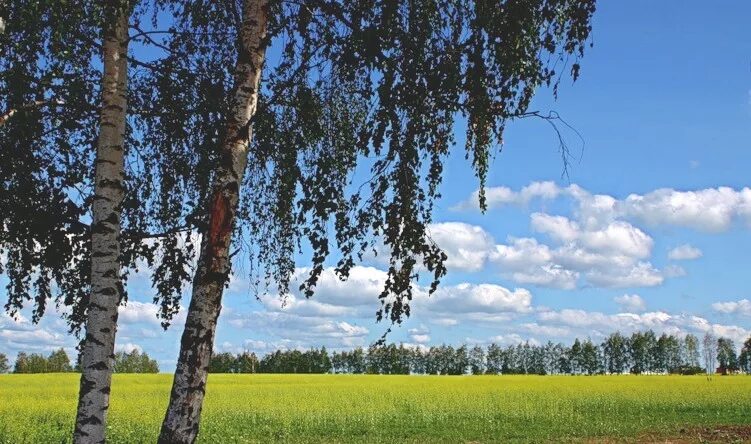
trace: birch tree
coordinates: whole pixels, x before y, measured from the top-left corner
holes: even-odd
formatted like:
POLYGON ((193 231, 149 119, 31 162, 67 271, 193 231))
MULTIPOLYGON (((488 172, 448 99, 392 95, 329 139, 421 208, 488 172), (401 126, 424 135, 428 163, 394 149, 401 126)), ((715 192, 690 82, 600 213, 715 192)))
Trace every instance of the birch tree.
POLYGON ((220 160, 213 184, 209 207, 209 226, 202 239, 200 256, 193 283, 192 295, 181 343, 180 353, 170 398, 170 403, 159 438, 159 442, 193 442, 197 434, 217 321, 221 306, 221 296, 230 271, 230 249, 238 205, 240 188, 243 181, 248 154, 250 131, 250 120, 256 111, 259 97, 258 90, 266 52, 269 6, 265 0, 245 0, 242 10, 242 21, 238 38, 238 51, 233 88, 230 99, 230 108, 220 153, 220 160))
MULTIPOLYGON (((118 309, 125 300, 125 276, 140 258, 152 264, 157 256, 182 258, 172 237, 148 231, 152 228, 173 225, 160 202, 148 202, 152 189, 144 179, 152 165, 132 161, 126 170, 127 148, 139 145, 126 124, 127 111, 128 43, 138 38, 128 34, 138 21, 135 1, 86 2, 22 1, 0 4, 0 14, 6 26, 0 37, 0 132, 0 251, 7 254, 7 262, 0 269, 8 278, 6 310, 14 317, 28 304, 32 306, 32 322, 39 322, 51 300, 62 313, 74 334, 80 335, 85 325, 85 336, 82 341, 82 373, 74 441, 79 442, 104 442, 118 309), (149 237, 160 238, 147 245, 141 241, 149 237), (140 203, 151 203, 149 211, 141 209, 140 203)), ((154 280, 158 298, 172 300, 183 279, 175 275, 169 259, 155 266, 154 280)), ((139 61, 139 66, 155 69, 139 61)))
POLYGON ((706 332, 702 340, 702 353, 704 361, 706 373, 707 375, 711 375, 715 373, 716 369, 717 351, 717 339, 711 332, 706 332))
POLYGON ((428 230, 434 201, 438 198, 444 162, 454 143, 454 124, 460 119, 467 121, 466 153, 478 176, 480 206, 486 207, 483 190, 493 149, 501 143, 506 123, 520 118, 545 116, 528 109, 536 88, 548 85, 555 92, 563 73, 579 75, 579 60, 587 43, 594 2, 577 0, 504 1, 492 4, 470 0, 377 1, 347 2, 316 0, 298 2, 247 0, 182 2, 173 9, 176 19, 169 47, 181 57, 170 57, 154 83, 164 106, 186 117, 181 123, 202 136, 170 126, 151 124, 145 134, 167 150, 180 150, 198 140, 197 162, 188 157, 176 176, 197 199, 176 199, 176 212, 185 213, 201 235, 200 251, 170 402, 160 434, 160 442, 194 442, 198 433, 207 372, 224 288, 229 278, 233 253, 246 254, 259 281, 275 284, 281 297, 289 292, 298 244, 310 246, 312 266, 300 288, 310 298, 332 250, 339 250, 335 270, 345 280, 353 266, 380 241, 389 257, 388 277, 375 318, 397 324, 409 314, 417 272, 429 274, 431 294, 445 273, 445 254, 431 241, 428 230), (203 88, 201 78, 216 86, 216 94, 191 96, 182 91, 203 88), (361 167, 372 178, 360 186, 351 181, 361 167), (280 57, 269 63, 264 54, 268 47, 279 48, 280 57), (209 116, 197 124, 193 112, 209 116), (200 169, 205 175, 186 174, 200 169))
POLYGON ((96 150, 94 190, 91 231, 91 291, 87 309, 86 331, 81 358, 81 376, 74 442, 81 443, 104 442, 114 357, 115 337, 117 328, 118 308, 124 294, 120 260, 121 208, 125 190, 124 180, 125 140, 127 105, 127 96, 129 21, 132 5, 130 1, 115 0, 105 5, 102 32, 102 52, 103 68, 99 133, 96 150))

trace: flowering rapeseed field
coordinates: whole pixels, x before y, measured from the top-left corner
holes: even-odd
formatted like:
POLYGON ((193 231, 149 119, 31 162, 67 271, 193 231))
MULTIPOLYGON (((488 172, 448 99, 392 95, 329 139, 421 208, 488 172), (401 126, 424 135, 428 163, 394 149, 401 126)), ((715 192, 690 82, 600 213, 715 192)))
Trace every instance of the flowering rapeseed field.
MULTIPOLYGON (((702 376, 440 376, 313 375, 242 375, 210 374, 199 442, 209 443, 274 442, 330 443, 343 442, 420 443, 577 441, 604 438, 626 439, 642 436, 669 436, 694 427, 751 424, 751 376, 714 377, 711 381, 702 376)), ((69 443, 75 414, 78 374, 41 374, 37 375, 0 375, 0 443, 69 443)), ((108 435, 110 443, 155 442, 168 399, 171 374, 137 375, 115 374, 113 383, 108 435)))

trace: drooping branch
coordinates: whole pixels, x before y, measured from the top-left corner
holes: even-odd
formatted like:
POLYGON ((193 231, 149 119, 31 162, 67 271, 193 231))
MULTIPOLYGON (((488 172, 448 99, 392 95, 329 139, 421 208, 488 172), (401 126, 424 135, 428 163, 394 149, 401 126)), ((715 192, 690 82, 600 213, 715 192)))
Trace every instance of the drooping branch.
POLYGON ((555 133, 558 140, 559 150, 561 155, 563 166, 563 176, 568 178, 568 169, 571 157, 569 146, 559 125, 560 124, 564 126, 574 133, 581 140, 582 152, 586 142, 580 132, 565 120, 555 111, 550 111, 546 114, 539 111, 521 113, 513 118, 538 118, 543 120, 549 124, 555 133))

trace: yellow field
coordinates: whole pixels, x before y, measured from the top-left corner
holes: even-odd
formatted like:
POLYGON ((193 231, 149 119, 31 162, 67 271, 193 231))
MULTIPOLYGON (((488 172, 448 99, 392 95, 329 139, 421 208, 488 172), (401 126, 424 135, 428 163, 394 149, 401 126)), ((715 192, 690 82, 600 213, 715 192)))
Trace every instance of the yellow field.
MULTIPOLYGON (((642 436, 672 436, 684 429, 720 425, 751 425, 751 376, 716 377, 709 381, 703 376, 378 376, 334 375, 210 375, 200 437, 203 443, 274 442, 504 442, 577 441, 590 438, 629 439, 642 436)), ((0 375, 0 443, 68 443, 74 416, 79 376, 75 374, 50 374, 42 375, 0 375)), ((109 426, 109 443, 155 442, 168 398, 171 374, 151 375, 114 375, 109 426)))

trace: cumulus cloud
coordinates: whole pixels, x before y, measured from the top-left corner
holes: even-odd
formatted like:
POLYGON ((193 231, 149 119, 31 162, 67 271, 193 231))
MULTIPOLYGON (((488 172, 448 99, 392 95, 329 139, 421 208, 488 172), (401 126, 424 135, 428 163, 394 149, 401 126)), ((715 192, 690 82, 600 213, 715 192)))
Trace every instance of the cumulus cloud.
POLYGON ((544 325, 535 322, 531 323, 525 323, 521 325, 521 328, 531 333, 532 333, 548 337, 549 338, 559 338, 568 336, 570 332, 569 328, 557 326, 544 325))
POLYGON ((653 242, 652 238, 642 231, 627 222, 619 221, 611 222, 601 228, 594 229, 581 226, 577 223, 561 216, 552 216, 542 213, 532 213, 531 218, 532 228, 536 231, 548 234, 554 239, 563 242, 577 244, 590 251, 608 254, 620 255, 635 258, 647 258, 651 253, 653 242))
POLYGON ((440 317, 436 318, 433 318, 429 320, 432 324, 441 325, 439 326, 449 327, 457 325, 459 322, 457 319, 445 317, 440 317))
POLYGON ((672 249, 668 252, 668 258, 672 260, 691 260, 696 259, 702 257, 703 252, 699 249, 688 244, 684 244, 679 246, 672 249))
POLYGON ((554 239, 563 242, 571 242, 580 237, 580 229, 578 224, 563 216, 554 216, 542 213, 533 213, 531 216, 531 226, 534 231, 547 234, 554 239))
POLYGON ((541 322, 552 325, 566 326, 578 330, 577 334, 603 337, 611 332, 618 331, 627 334, 636 331, 651 329, 658 334, 665 333, 669 334, 684 335, 688 333, 699 335, 709 332, 717 336, 728 337, 737 343, 741 342, 751 335, 751 331, 739 326, 713 323, 706 319, 698 316, 683 314, 671 314, 663 311, 640 313, 629 313, 607 314, 575 309, 564 309, 562 310, 544 310, 539 312, 537 316, 541 322))
POLYGON ((430 236, 447 255, 446 267, 450 270, 479 271, 483 266, 489 252, 488 247, 494 243, 493 238, 485 230, 478 226, 457 222, 432 223, 429 227, 430 236))
MULTIPOLYGON (((506 187, 488 187, 486 192, 488 196, 489 207, 525 204, 536 198, 549 200, 562 196, 568 196, 578 203, 578 218, 585 224, 598 224, 619 219, 631 219, 641 221, 653 226, 669 225, 687 227, 702 231, 715 232, 727 230, 736 219, 751 224, 751 188, 745 187, 739 190, 728 187, 721 187, 682 191, 669 188, 661 188, 645 194, 631 194, 623 199, 601 194, 594 194, 575 184, 565 187, 561 187, 551 182, 534 182, 517 192, 506 187)), ((467 209, 477 208, 477 191, 471 197, 454 208, 467 209)))
POLYGON ((727 230, 735 217, 748 218, 751 214, 751 189, 747 188, 737 191, 728 187, 720 187, 691 191, 678 191, 668 188, 659 189, 644 195, 631 194, 621 204, 621 210, 624 215, 637 218, 651 225, 671 225, 688 227, 704 231, 717 232, 727 230))
POLYGON ((283 300, 276 296, 268 295, 261 297, 261 300, 267 310, 272 311, 289 313, 305 317, 337 317, 354 314, 358 311, 349 306, 330 304, 321 302, 316 299, 309 299, 294 295, 287 295, 283 300))
POLYGON ((716 311, 721 313, 730 314, 736 314, 746 316, 751 316, 751 301, 747 299, 742 299, 738 301, 718 302, 712 304, 712 308, 716 311))
POLYGON ((249 313, 234 312, 227 319, 228 324, 239 329, 250 329, 256 332, 263 332, 280 340, 304 348, 323 345, 333 348, 360 346, 364 344, 369 331, 366 327, 357 325, 352 322, 324 317, 310 317, 282 312, 262 311, 256 311, 249 313))
POLYGON ((496 320, 509 319, 513 314, 529 313, 532 309, 532 295, 528 290, 521 288, 511 290, 495 284, 476 284, 462 283, 457 285, 439 287, 438 291, 428 298, 425 290, 416 296, 414 302, 416 309, 438 314, 455 319, 461 317, 469 319, 492 321, 496 320))
POLYGON ((622 288, 631 287, 643 287, 656 286, 662 284, 664 280, 663 275, 648 262, 639 262, 630 268, 624 270, 615 268, 608 270, 591 270, 587 272, 586 277, 587 281, 595 286, 604 287, 622 288))
POLYGON ((508 245, 496 245, 494 252, 490 254, 489 260, 496 265, 502 275, 518 283, 565 289, 575 289, 581 277, 590 285, 601 287, 639 287, 660 285, 664 279, 663 273, 642 259, 650 256, 653 244, 653 239, 637 228, 625 222, 614 222, 600 228, 589 229, 565 217, 536 213, 532 217, 532 226, 536 231, 546 233, 561 244, 553 249, 533 238, 509 238, 508 245))
POLYGON ((65 344, 65 336, 55 332, 51 332, 45 329, 41 329, 19 330, 5 329, 0 332, 0 339, 4 340, 11 344, 15 344, 27 346, 43 346, 43 348, 57 347, 65 344))
POLYGON ((430 334, 429 336, 430 330, 426 326, 422 325, 420 327, 416 328, 409 329, 408 332, 411 339, 414 343, 421 344, 429 343, 431 339, 430 334))
MULTIPOLYGON (((489 209, 500 207, 506 205, 520 205, 527 204, 534 199, 552 200, 559 196, 563 190, 550 180, 543 182, 534 182, 517 192, 505 186, 493 187, 487 187, 485 191, 486 197, 486 202, 489 209)), ((477 190, 467 199, 452 208, 456 210, 479 209, 479 190, 477 190)))
POLYGON ((139 351, 137 352, 142 353, 143 351, 142 347, 139 345, 134 343, 126 342, 128 343, 119 344, 121 343, 116 343, 115 348, 115 352, 121 352, 130 353, 134 351, 139 351))
POLYGON ((58 319, 50 318, 51 314, 44 318, 40 324, 34 324, 26 317, 20 314, 13 318, 4 313, 0 313, 0 352, 6 353, 10 357, 19 351, 45 353, 64 347, 70 349, 75 343, 74 338, 67 334, 67 326, 58 319))
POLYGON ((505 345, 505 346, 521 344, 522 343, 528 343, 535 346, 540 345, 540 342, 536 339, 532 337, 523 337, 516 333, 511 333, 503 335, 497 335, 489 337, 486 341, 474 340, 469 340, 465 342, 472 343, 491 343, 499 345, 505 345))
POLYGON ((518 283, 566 289, 574 289, 580 274, 576 271, 568 269, 556 263, 554 253, 547 245, 541 244, 534 238, 509 238, 509 245, 496 245, 494 250, 489 257, 491 262, 495 264, 502 275, 518 283))
POLYGON ((673 278, 685 276, 687 274, 684 268, 678 265, 672 264, 666 266, 662 271, 663 276, 667 278, 673 278))
MULTIPOLYGON (((349 276, 346 280, 342 280, 331 267, 324 269, 315 288, 315 293, 312 299, 324 304, 351 307, 367 305, 371 306, 377 302, 377 297, 383 290, 387 276, 386 272, 373 267, 356 266, 351 269, 349 276)), ((300 300, 305 298, 296 289, 309 272, 309 268, 299 268, 293 279, 294 284, 291 286, 300 300)))
MULTIPOLYGON (((505 187, 489 187, 487 191, 489 206, 524 205, 536 199, 549 200, 566 197, 574 201, 574 218, 537 212, 530 215, 530 224, 533 231, 548 236, 553 243, 550 247, 533 238, 509 238, 508 243, 484 249, 479 246, 488 239, 480 240, 467 250, 473 251, 472 266, 464 265, 465 270, 480 270, 483 259, 496 265, 503 276, 517 283, 566 289, 578 288, 580 281, 595 287, 640 287, 661 285, 665 279, 685 276, 685 270, 677 265, 668 265, 660 271, 650 263, 654 241, 645 231, 632 223, 639 222, 651 226, 680 226, 708 232, 727 231, 737 220, 751 226, 751 188, 734 189, 729 187, 722 187, 685 191, 663 188, 643 194, 631 194, 624 198, 592 193, 577 185, 561 187, 552 182, 534 182, 518 191, 505 187)), ((686 243, 674 248, 667 254, 670 260, 689 260, 701 257, 702 251, 686 243)), ((462 209, 477 208, 477 191, 456 207, 462 209)))
POLYGON ((128 304, 120 305, 118 312, 118 322, 122 324, 147 323, 157 325, 159 325, 160 322, 157 316, 158 308, 153 304, 131 300, 126 303, 128 304))
POLYGON ((646 310, 646 304, 643 298, 636 294, 628 295, 630 294, 626 294, 619 296, 615 297, 614 300, 622 309, 633 312, 640 312, 646 310))
MULTIPOLYGON (((283 320, 308 318, 312 321, 323 319, 362 318, 372 320, 375 312, 380 306, 378 296, 384 288, 386 273, 375 268, 357 266, 352 268, 350 278, 345 281, 340 280, 331 268, 325 268, 313 299, 307 299, 296 292, 283 298, 271 295, 259 298, 267 314, 278 315, 283 320)), ((428 288, 415 283, 412 304, 415 312, 430 313, 430 323, 447 326, 454 325, 461 320, 472 319, 487 321, 507 320, 514 315, 531 312, 532 307, 532 294, 522 287, 511 290, 499 285, 487 283, 477 284, 461 283, 456 285, 442 284, 432 296, 428 296, 428 288)), ((234 323, 244 324, 245 320, 235 318, 234 323)), ((302 268, 299 273, 306 272, 302 268)))

